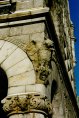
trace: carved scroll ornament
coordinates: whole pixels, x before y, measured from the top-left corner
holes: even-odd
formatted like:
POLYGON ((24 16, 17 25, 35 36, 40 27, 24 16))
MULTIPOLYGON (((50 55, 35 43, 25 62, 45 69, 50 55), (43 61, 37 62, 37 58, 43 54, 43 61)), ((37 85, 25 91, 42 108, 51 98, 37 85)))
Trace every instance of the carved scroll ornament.
POLYGON ((50 102, 47 98, 48 97, 37 94, 30 94, 26 95, 19 95, 6 98, 5 102, 3 106, 4 111, 9 115, 14 114, 21 113, 25 113, 30 112, 31 114, 31 111, 35 110, 37 112, 39 109, 41 112, 42 113, 46 113, 44 114, 51 115, 52 113, 52 106, 50 102))

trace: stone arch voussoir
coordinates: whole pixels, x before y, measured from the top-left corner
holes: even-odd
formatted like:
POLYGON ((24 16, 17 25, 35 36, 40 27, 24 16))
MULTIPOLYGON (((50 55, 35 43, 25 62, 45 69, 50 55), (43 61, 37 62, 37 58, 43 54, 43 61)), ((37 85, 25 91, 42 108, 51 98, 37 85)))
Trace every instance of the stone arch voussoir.
POLYGON ((17 46, 9 42, 2 40, 0 40, 0 65, 6 73, 8 78, 8 95, 19 93, 25 92, 25 88, 24 87, 28 84, 34 84, 36 79, 35 73, 32 62, 30 60, 25 52, 17 46))

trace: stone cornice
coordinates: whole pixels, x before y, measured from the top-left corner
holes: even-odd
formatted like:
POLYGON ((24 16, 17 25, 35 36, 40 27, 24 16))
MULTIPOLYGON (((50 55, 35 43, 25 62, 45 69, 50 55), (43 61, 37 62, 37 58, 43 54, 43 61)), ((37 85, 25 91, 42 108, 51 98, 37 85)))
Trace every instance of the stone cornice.
POLYGON ((45 8, 39 7, 41 8, 36 9, 38 8, 34 8, 26 10, 22 11, 24 10, 20 11, 22 10, 14 12, 10 14, 6 14, 0 15, 0 23, 8 22, 20 20, 24 19, 25 16, 25 18, 29 17, 33 17, 35 15, 45 14, 45 13, 49 12, 49 8, 47 7, 43 7, 45 8), (23 17, 23 18, 22 19, 22 17, 23 17))

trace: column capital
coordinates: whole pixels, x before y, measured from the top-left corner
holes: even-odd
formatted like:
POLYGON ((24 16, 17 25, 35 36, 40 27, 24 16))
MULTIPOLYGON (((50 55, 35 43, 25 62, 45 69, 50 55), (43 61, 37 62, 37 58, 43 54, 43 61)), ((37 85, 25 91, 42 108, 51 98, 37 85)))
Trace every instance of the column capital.
POLYGON ((3 105, 3 109, 8 115, 9 116, 10 115, 22 113, 33 113, 33 112, 37 113, 41 113, 48 116, 52 114, 52 106, 50 102, 47 98, 47 97, 42 95, 36 94, 27 94, 23 95, 18 95, 5 98, 5 101, 3 105))

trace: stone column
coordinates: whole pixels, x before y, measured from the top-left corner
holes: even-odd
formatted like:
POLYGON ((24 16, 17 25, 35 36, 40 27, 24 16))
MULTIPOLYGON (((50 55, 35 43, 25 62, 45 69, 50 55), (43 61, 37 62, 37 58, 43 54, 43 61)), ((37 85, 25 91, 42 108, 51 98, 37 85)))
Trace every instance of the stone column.
POLYGON ((40 118, 49 117, 52 113, 52 107, 49 100, 48 101, 47 97, 39 94, 30 93, 32 94, 23 94, 12 96, 10 96, 4 99, 3 101, 4 103, 3 108, 9 118, 40 118))
MULTIPOLYGON (((52 108, 49 100, 47 99, 45 91, 46 88, 44 84, 41 83, 39 84, 36 83, 36 77, 34 68, 32 63, 26 53, 22 50, 13 44, 6 41, 2 41, 0 44, 5 44, 3 48, 2 47, 0 53, 0 57, 3 57, 0 63, 2 68, 4 69, 7 75, 8 79, 8 90, 7 97, 2 100, 3 105, 3 109, 5 113, 6 113, 9 118, 25 118, 27 117, 34 118, 38 117, 36 118, 42 117, 40 118, 48 117, 50 116, 52 112, 52 108), (6 51, 9 50, 10 50, 10 52, 6 51), (8 57, 6 56, 7 54, 8 56, 8 57)), ((40 71, 41 78, 46 77, 46 76, 43 72, 44 69, 45 69, 44 67, 42 71, 40 71)), ((44 72, 48 72, 49 71, 44 71, 44 72)), ((47 68, 47 65, 46 66, 47 68)))

